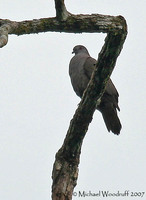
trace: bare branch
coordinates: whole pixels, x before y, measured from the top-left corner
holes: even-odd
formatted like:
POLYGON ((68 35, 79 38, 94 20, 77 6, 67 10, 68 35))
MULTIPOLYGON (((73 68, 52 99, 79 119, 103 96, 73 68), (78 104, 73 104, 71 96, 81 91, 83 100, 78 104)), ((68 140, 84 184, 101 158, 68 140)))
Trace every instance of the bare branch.
POLYGON ((78 167, 80 156, 81 148, 83 141, 85 135, 88 129, 89 123, 91 122, 93 114, 96 108, 97 100, 101 98, 104 92, 106 84, 112 72, 116 62, 117 58, 121 51, 124 42, 126 38, 127 32, 122 31, 124 32, 120 34, 109 33, 106 38, 105 43, 99 55, 99 58, 91 79, 80 103, 71 122, 63 145, 56 155, 56 160, 54 164, 53 172, 52 179, 53 177, 52 196, 52 200, 68 200, 72 199, 72 193, 77 181, 78 173, 78 167))
POLYGON ((0 27, 0 48, 1 48, 7 44, 8 40, 8 35, 9 25, 4 25, 0 27))
POLYGON ((18 35, 35 33, 52 31, 59 32, 77 33, 88 32, 88 33, 99 32, 107 33, 104 46, 100 52, 96 68, 93 73, 90 81, 86 90, 85 91, 81 101, 70 124, 64 143, 56 155, 56 159, 54 165, 52 176, 53 180, 52 191, 52 196, 53 200, 68 200, 72 199, 72 193, 77 181, 78 173, 78 168, 80 157, 81 148, 84 137, 87 131, 97 104, 97 100, 101 98, 104 92, 106 84, 114 68, 117 58, 120 53, 127 34, 127 27, 125 19, 121 16, 114 17, 114 16, 94 14, 90 15, 74 15, 68 12, 65 7, 64 0, 55 0, 56 14, 56 18, 46 18, 30 20, 19 22, 12 21, 8 20, 4 20, 0 19, 0 47, 4 46, 8 40, 8 34, 14 34, 18 35))
POLYGON ((64 3, 64 0, 55 0, 56 15, 57 20, 61 21, 65 21, 70 14, 67 10, 64 3))
POLYGON ((18 22, 7 20, 0 19, 0 25, 2 24, 6 26, 9 26, 8 31, 9 34, 13 34, 18 35, 28 34, 53 31, 58 32, 79 33, 86 32, 91 33, 95 32, 98 33, 102 32, 104 33, 122 31, 123 29, 123 24, 125 23, 125 19, 121 16, 114 17, 116 16, 102 15, 94 14, 92 15, 72 15, 68 17, 66 21, 62 21, 60 22, 55 18, 45 18, 39 19, 29 20, 18 22))

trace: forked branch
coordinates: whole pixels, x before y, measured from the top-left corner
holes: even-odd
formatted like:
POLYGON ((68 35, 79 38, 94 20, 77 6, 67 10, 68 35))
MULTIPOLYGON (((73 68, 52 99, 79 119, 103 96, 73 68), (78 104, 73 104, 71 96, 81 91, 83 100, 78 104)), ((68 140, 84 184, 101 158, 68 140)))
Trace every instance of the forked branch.
POLYGON ((64 2, 64 0, 55 0, 56 15, 57 20, 61 21, 65 21, 69 15, 70 14, 66 9, 64 2))
POLYGON ((63 0, 55 0, 56 17, 52 18, 45 18, 18 22, 7 20, 0 19, 0 48, 7 44, 8 38, 8 34, 14 34, 18 35, 53 31, 57 32, 80 33, 86 32, 91 33, 95 32, 99 33, 100 32, 107 33, 107 36, 105 40, 105 43, 99 55, 97 65, 93 73, 90 81, 77 110, 76 111, 74 116, 70 123, 70 125, 66 137, 62 146, 56 155, 56 159, 54 164, 52 176, 53 180, 52 191, 52 200, 72 200, 72 193, 77 181, 78 173, 78 164, 79 166, 81 148, 84 137, 88 129, 89 124, 92 120, 93 114, 96 108, 97 101, 101 98, 104 92, 106 84, 113 70, 116 63, 117 58, 121 51, 125 40, 127 35, 127 27, 125 19, 121 16, 114 16, 94 14, 90 15, 74 15, 68 12, 66 8, 63 0))

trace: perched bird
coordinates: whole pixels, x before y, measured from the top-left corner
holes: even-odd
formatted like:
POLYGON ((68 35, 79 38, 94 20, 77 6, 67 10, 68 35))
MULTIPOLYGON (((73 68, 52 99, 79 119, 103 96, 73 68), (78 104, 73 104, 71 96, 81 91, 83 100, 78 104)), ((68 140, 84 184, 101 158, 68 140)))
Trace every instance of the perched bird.
MULTIPOLYGON (((74 57, 71 60, 69 66, 69 73, 71 80, 72 85, 75 92, 79 97, 82 97, 83 93, 87 86, 90 79, 96 63, 97 61, 93 58, 90 55, 88 51, 85 46, 80 45, 78 45, 73 48, 74 57)), ((120 110, 118 104, 118 99, 119 95, 114 85, 111 80, 110 78, 107 83, 105 91, 101 99, 101 101, 97 108, 102 114, 105 123, 108 130, 108 131, 112 131, 115 134, 119 135, 120 133, 121 127, 122 127, 119 119, 117 115, 117 110, 121 111, 120 110)))

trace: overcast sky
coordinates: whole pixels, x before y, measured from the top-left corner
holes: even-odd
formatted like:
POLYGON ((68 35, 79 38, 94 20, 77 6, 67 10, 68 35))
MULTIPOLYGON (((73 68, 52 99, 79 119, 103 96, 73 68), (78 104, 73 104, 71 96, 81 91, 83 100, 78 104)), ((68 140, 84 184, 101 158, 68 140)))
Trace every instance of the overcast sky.
MULTIPOLYGON (((81 44, 87 47, 92 57, 97 58, 104 42, 105 34, 92 33, 88 34, 77 34, 53 33, 47 33, 18 36, 10 35, 8 44, 4 48, 0 49, 0 157, 0 200, 47 200, 51 199, 51 175, 56 153, 61 146, 65 137, 70 122, 80 100, 73 91, 68 73, 68 68, 69 62, 72 56, 72 49, 76 44, 81 44)), ((67 9, 72 13, 89 14, 96 13, 112 15, 121 15, 126 18, 128 26, 128 34, 127 38, 112 75, 112 79, 120 94, 119 103, 121 110, 119 114, 123 127, 120 135, 118 136, 108 132, 103 121, 101 114, 97 110, 94 114, 94 117, 83 143, 79 168, 79 177, 75 192, 81 191, 98 193, 98 191, 123 192, 128 189, 131 192, 146 192, 146 176, 145 172, 146 164, 146 102, 145 104, 146 94, 145 78, 146 74, 146 36, 146 0, 130 0, 126 1, 120 0, 66 0, 67 9)), ((21 21, 21 20, 55 16, 54 1, 42 0, 28 0, 22 1, 0 0, 0 18, 21 21)), ((108 197, 108 199, 122 199, 126 200, 133 199, 130 192, 128 197, 121 197, 116 198, 108 197)), ((106 199, 101 197, 87 197, 84 199, 106 199)), ((82 199, 77 196, 72 200, 82 199)), ((140 197, 134 198, 138 200, 140 197)))

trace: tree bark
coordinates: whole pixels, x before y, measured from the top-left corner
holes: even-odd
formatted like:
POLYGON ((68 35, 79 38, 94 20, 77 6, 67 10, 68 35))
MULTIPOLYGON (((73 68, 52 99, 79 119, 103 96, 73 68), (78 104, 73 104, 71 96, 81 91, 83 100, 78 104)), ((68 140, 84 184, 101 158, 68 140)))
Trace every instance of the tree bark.
POLYGON ((66 9, 64 2, 64 0, 55 0, 56 15, 56 18, 60 21, 65 21, 70 14, 66 9))
MULTIPOLYGON (((45 32, 58 32, 77 33, 81 33, 85 32, 92 33, 98 32, 97 33, 103 32, 101 33, 116 32, 123 32, 123 28, 126 27, 124 18, 121 16, 116 16, 118 17, 106 15, 93 14, 91 15, 72 15, 71 13, 65 21, 58 21, 57 17, 51 18, 45 18, 29 20, 19 22, 13 21, 6 19, 0 19, 0 37, 4 35, 13 34, 17 35, 30 34, 45 32)), ((1 38, 0 38, 0 42, 1 42, 1 38)), ((5 45, 1 46, 2 47, 5 45)))
POLYGON ((83 140, 88 129, 89 124, 92 120, 92 117, 98 103, 104 92, 106 84, 111 74, 116 63, 116 60, 122 48, 126 35, 122 34, 118 34, 108 33, 106 38, 105 43, 99 55, 99 56, 95 71, 93 72, 92 77, 85 91, 81 101, 70 124, 66 137, 64 141, 63 145, 56 155, 56 159, 54 165, 52 179, 53 177, 52 196, 52 200, 68 200, 72 199, 72 194, 73 190, 76 185, 78 174, 78 165, 79 165, 81 149, 83 140))
POLYGON ((97 64, 87 88, 84 93, 81 101, 78 107, 70 124, 66 137, 62 146, 59 150, 56 155, 56 159, 54 164, 52 176, 53 181, 52 190, 52 200, 71 200, 72 196, 73 190, 77 182, 78 174, 78 167, 80 160, 80 156, 82 144, 89 125, 92 120, 93 115, 97 105, 104 92, 106 84, 115 66, 117 58, 121 51, 125 40, 127 35, 127 27, 125 19, 121 16, 114 16, 94 14, 90 15, 74 15, 68 12, 66 8, 63 0, 55 0, 56 17, 52 18, 46 18, 30 20, 19 22, 12 21, 5 19, 6 20, 0 19, 0 48, 7 44, 8 40, 8 34, 14 34, 19 35, 52 31, 58 32, 79 33, 86 32, 91 33, 95 32, 100 33, 107 33, 104 45, 99 55, 97 64))

